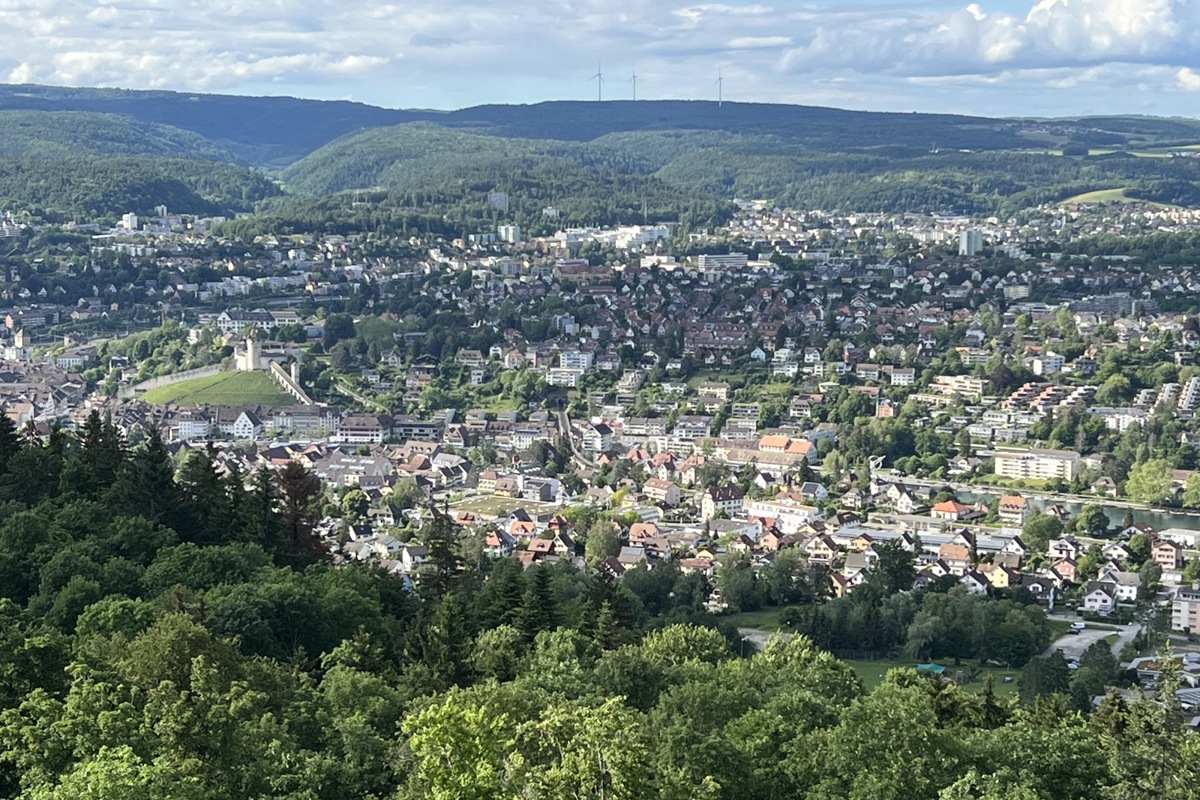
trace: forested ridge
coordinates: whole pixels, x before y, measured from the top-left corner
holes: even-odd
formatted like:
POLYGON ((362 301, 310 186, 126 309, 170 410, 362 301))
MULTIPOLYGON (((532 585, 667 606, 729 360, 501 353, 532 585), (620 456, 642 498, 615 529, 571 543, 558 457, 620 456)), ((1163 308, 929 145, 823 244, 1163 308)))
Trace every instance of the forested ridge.
MULTIPOLYGON (((1181 711, 1171 703, 1110 698, 1087 717, 1056 693, 1053 659, 1039 665, 1041 690, 1019 707, 986 687, 980 695, 900 669, 869 693, 852 670, 803 636, 776 640, 753 656, 705 623, 703 577, 637 569, 619 583, 563 563, 525 568, 514 558, 491 560, 443 515, 434 515, 418 533, 429 557, 411 584, 365 564, 333 566, 313 533, 323 487, 301 464, 246 476, 224 468, 212 450, 174 459, 154 433, 133 447, 94 413, 77 435, 19 433, 0 416, 0 797, 163 800, 491 798, 966 798, 1191 798, 1197 781, 1197 737, 1183 732, 1181 711)), ((883 594, 868 587, 854 603, 883 603, 883 594)), ((968 606, 954 592, 933 604, 968 606)), ((579 518, 597 536, 604 520, 579 518)))
POLYGON ((299 220, 310 197, 330 197, 338 230, 358 225, 355 191, 380 190, 390 207, 381 214, 406 221, 394 229, 442 231, 456 235, 506 222, 539 234, 559 223, 540 215, 545 205, 559 208, 562 225, 612 225, 658 220, 706 227, 722 223, 732 198, 764 198, 799 209, 1002 214, 1100 189, 1123 188, 1129 197, 1183 205, 1200 205, 1200 159, 1167 155, 1200 140, 1200 125, 1190 120, 1137 117, 1031 120, 868 112, 799 106, 693 101, 548 102, 525 106, 482 106, 451 111, 391 110, 352 103, 159 92, 0 86, 0 150, 22 168, 48 172, 51 180, 26 184, 11 180, 0 185, 0 209, 32 211, 51 220, 74 216, 109 217, 162 204, 182 213, 230 213, 260 210, 264 221, 299 220), (281 209, 261 202, 279 193, 265 176, 244 169, 246 164, 279 178, 299 199, 281 209), (492 214, 481 199, 490 191, 508 192, 513 204, 508 214, 492 214), (209 170, 224 186, 208 192, 187 177, 209 170), (164 165, 152 157, 182 159, 164 165), (169 180, 182 169, 182 184, 169 180))
POLYGON ((76 159, 80 158, 147 154, 182 157, 191 157, 217 161, 236 161, 232 152, 193 132, 167 125, 140 122, 126 116, 75 111, 53 111, 35 112, 0 109, 0 155, 7 157, 55 158, 76 159))
MULTIPOLYGON (((1130 197, 1184 205, 1200 204, 1200 159, 1141 158, 1116 152, 1073 157, 1032 152, 931 150, 900 142, 864 147, 765 132, 749 133, 686 130, 614 132, 585 143, 511 138, 420 123, 368 130, 338 139, 289 166, 281 175, 294 192, 320 195, 375 186, 407 195, 440 193, 448 198, 439 206, 452 216, 464 206, 484 210, 480 192, 506 190, 535 204, 567 205, 589 195, 554 182, 556 172, 572 170, 586 176, 620 176, 627 184, 617 198, 655 197, 660 186, 676 193, 683 201, 765 197, 792 208, 891 212, 952 210, 969 213, 1008 213, 1037 204, 1052 203, 1099 188, 1125 187, 1130 197)), ((515 210, 509 216, 517 223, 537 226, 540 216, 515 210)), ((608 217, 601 222, 630 222, 636 220, 608 217)), ((586 216, 572 216, 578 222, 590 222, 586 216)))
POLYGON ((267 178, 246 168, 229 163, 178 158, 142 156, 123 156, 99 159, 75 158, 62 159, 16 158, 0 161, 0 209, 24 212, 49 221, 111 221, 130 211, 148 216, 157 205, 166 205, 171 212, 198 215, 219 215, 251 210, 260 200, 280 194, 280 190, 267 178))

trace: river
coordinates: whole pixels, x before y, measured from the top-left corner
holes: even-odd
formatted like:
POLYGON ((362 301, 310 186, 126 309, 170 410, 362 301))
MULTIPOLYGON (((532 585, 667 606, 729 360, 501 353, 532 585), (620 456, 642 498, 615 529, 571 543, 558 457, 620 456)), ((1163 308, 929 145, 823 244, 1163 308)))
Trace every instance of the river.
MULTIPOLYGON (((1110 522, 1110 526, 1115 529, 1119 529, 1127 512, 1132 514, 1134 523, 1146 523, 1157 531, 1169 528, 1180 528, 1190 530, 1200 530, 1200 514, 1195 514, 1154 509, 1115 507, 1107 505, 1104 498, 1098 498, 1094 501, 1087 501, 1101 506, 1110 522)), ((1085 503, 1078 500, 1067 500, 1014 489, 1012 493, 1018 493, 1026 498, 1032 510, 1040 512, 1050 505, 1060 505, 1073 515, 1078 513, 1085 503)), ((955 485, 955 492, 960 502, 971 503, 981 500, 988 503, 1001 493, 973 488, 965 489, 960 485, 955 485)))

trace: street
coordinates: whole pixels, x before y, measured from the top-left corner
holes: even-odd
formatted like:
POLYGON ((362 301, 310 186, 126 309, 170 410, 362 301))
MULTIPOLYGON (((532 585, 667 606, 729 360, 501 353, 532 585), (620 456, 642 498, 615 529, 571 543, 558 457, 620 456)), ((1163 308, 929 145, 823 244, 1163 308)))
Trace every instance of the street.
MULTIPOLYGON (((1116 631, 1098 628, 1089 623, 1089 627, 1077 634, 1065 634, 1050 645, 1045 655, 1052 654, 1059 649, 1067 659, 1079 658, 1088 647, 1095 642, 1114 635, 1118 637, 1112 645, 1113 654, 1118 656, 1125 644, 1133 640, 1140 628, 1135 622, 1125 626, 1116 625, 1108 626, 1117 629, 1116 631)), ((1056 615, 1056 619, 1073 622, 1079 621, 1076 616, 1056 615)), ((1106 623, 1095 623, 1101 625, 1106 623)))

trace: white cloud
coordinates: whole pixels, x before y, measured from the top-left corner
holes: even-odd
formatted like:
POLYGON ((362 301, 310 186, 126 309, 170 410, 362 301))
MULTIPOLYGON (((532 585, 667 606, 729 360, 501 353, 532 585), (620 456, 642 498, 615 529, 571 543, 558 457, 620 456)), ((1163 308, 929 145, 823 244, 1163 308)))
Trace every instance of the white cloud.
POLYGON ((797 71, 833 65, 868 71, 884 71, 900 74, 962 74, 1012 67, 1086 66, 1115 61, 1157 63, 1181 59, 1200 62, 1192 46, 1200 33, 1200 8, 1187 0, 1040 0, 1024 15, 990 11, 976 2, 952 12, 915 14, 905 17, 875 17, 864 22, 860 15, 842 16, 832 12, 819 26, 810 43, 786 50, 778 64, 783 71, 797 71))
POLYGON ((784 36, 747 36, 733 38, 728 41, 728 46, 733 49, 775 48, 792 44, 792 37, 784 36))
MULTIPOLYGON (((775 0, 771 2, 686 2, 659 0, 414 0, 88 0, 0 0, 0 76, 18 82, 349 97, 392 105, 451 107, 484 102, 530 102, 538 99, 594 96, 588 78, 603 59, 606 97, 627 96, 632 88, 619 78, 637 64, 639 97, 715 98, 714 79, 722 69, 726 99, 805 102, 862 107, 1028 113, 1041 109, 1091 108, 1093 103, 1164 103, 1183 111, 1189 92, 1200 91, 1200 0, 1023 0, 974 0, 932 0, 902 5, 892 0, 775 0)), ((1106 110, 1147 109, 1128 105, 1106 110)))
POLYGON ((1200 91, 1200 73, 1189 67, 1182 67, 1175 74, 1176 81, 1179 87, 1187 91, 1200 91))

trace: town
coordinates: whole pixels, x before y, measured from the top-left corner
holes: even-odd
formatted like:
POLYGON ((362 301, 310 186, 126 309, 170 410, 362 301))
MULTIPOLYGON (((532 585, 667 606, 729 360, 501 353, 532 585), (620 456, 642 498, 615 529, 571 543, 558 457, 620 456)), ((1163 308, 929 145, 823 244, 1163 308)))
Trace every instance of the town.
MULTIPOLYGON (((113 422, 131 445, 156 432, 182 460, 204 453, 224 476, 300 463, 323 482, 327 501, 317 530, 335 560, 371 562, 411 582, 430 553, 417 531, 440 515, 485 556, 598 571, 618 581, 659 571, 699 577, 705 609, 734 617, 773 608, 812 635, 815 619, 785 616, 799 599, 838 599, 871 589, 883 566, 901 563, 899 591, 930 588, 1039 606, 1054 618, 1098 626, 1061 631, 1073 667, 1099 631, 1115 631, 1122 662, 1144 678, 1156 675, 1153 650, 1171 632, 1190 688, 1200 680, 1200 547, 1200 321, 1193 311, 1200 266, 1159 263, 1145 252, 1146 236, 1193 233, 1200 213, 1139 203, 1038 207, 1012 219, 800 212, 745 201, 729 227, 678 238, 669 224, 572 230, 527 239, 511 224, 450 241, 311 234, 224 238, 221 219, 189 219, 162 208, 149 220, 128 213, 114 231, 87 225, 35 226, 9 214, 3 236, 43 250, 5 283, 2 402, 14 424, 40 434, 80 428, 93 412, 113 422)), ((925 659, 951 652, 907 635, 891 643, 925 659)))

